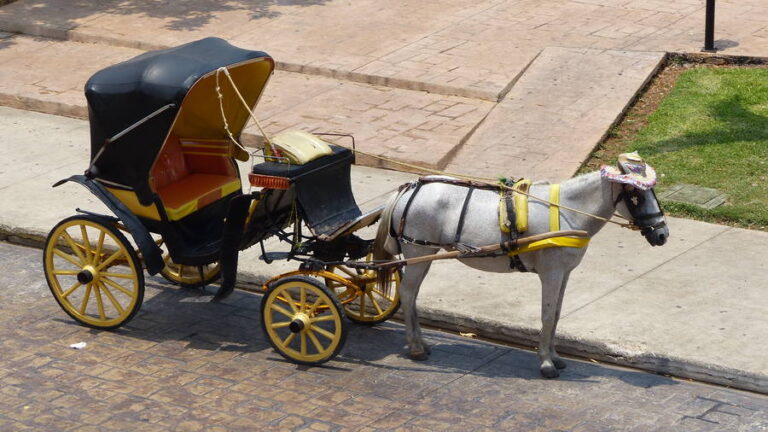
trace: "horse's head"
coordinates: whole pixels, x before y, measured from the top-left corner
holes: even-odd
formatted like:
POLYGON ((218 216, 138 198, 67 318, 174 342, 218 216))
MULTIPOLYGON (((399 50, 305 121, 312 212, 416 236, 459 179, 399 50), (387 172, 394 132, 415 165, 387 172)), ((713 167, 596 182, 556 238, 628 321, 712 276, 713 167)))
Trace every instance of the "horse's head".
POLYGON ((651 246, 660 246, 665 244, 669 236, 669 230, 653 188, 656 183, 656 174, 654 169, 645 163, 637 152, 619 155, 619 167, 602 166, 600 172, 602 177, 615 184, 621 189, 616 195, 615 203, 617 211, 639 228, 651 246))

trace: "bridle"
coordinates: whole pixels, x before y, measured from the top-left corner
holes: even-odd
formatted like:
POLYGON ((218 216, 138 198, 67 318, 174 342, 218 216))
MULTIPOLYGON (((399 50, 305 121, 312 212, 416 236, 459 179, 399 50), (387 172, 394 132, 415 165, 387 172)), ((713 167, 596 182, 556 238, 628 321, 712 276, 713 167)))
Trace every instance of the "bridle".
POLYGON ((642 194, 635 187, 627 185, 623 185, 621 190, 614 202, 614 208, 623 200, 632 218, 630 223, 641 230, 641 234, 645 235, 651 232, 665 224, 663 217, 664 213, 659 203, 653 188, 649 189, 651 196, 656 200, 659 211, 650 213, 643 211, 643 203, 647 198, 642 194))

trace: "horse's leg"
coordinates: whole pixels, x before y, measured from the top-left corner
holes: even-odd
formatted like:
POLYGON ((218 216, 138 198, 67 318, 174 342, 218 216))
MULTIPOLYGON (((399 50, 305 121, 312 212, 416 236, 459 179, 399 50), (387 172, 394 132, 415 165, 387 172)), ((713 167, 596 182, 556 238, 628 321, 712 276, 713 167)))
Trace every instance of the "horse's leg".
POLYGON ((562 369, 566 368, 566 363, 558 354, 556 350, 555 343, 556 328, 560 318, 564 295, 569 278, 570 272, 566 272, 563 277, 563 278, 557 302, 556 311, 553 328, 552 329, 552 337, 550 343, 550 352, 553 363, 557 369, 562 369))
POLYGON ((421 285, 431 265, 431 262, 421 263, 422 264, 409 265, 405 267, 400 286, 400 298, 405 322, 406 332, 406 339, 409 349, 409 354, 412 359, 417 360, 426 360, 430 352, 429 346, 424 343, 420 328, 416 306, 416 299, 421 285))
POLYGON ((548 271, 540 272, 539 275, 542 286, 542 310, 541 314, 542 328, 539 344, 540 372, 545 378, 557 378, 559 374, 553 358, 553 353, 556 355, 553 349, 554 345, 554 335, 557 323, 558 315, 558 305, 565 285, 564 282, 566 278, 565 272, 560 269, 553 268, 548 271))

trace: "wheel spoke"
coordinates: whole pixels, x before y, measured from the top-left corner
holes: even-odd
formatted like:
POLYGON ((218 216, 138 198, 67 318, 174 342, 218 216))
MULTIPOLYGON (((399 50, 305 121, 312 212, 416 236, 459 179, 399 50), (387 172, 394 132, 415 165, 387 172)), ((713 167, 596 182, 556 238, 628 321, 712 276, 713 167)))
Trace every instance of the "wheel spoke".
POLYGON ((371 292, 367 292, 366 294, 369 298, 372 304, 376 310, 377 311, 377 315, 382 315, 383 311, 378 302, 376 301, 371 292))
POLYGON ((101 231, 99 235, 99 237, 93 259, 93 264, 97 263, 97 260, 100 258, 102 249, 103 247, 106 233, 105 231, 101 231))
POLYGON ((284 321, 286 322, 282 322, 272 323, 271 326, 272 329, 284 328, 289 326, 291 323, 291 321, 284 321))
POLYGON ((299 308, 301 312, 305 309, 306 301, 306 288, 302 286, 300 289, 300 299, 299 308))
POLYGON ((334 334, 320 327, 315 326, 311 324, 310 329, 310 330, 314 331, 322 335, 327 338, 327 339, 332 340, 336 337, 335 336, 334 334))
POLYGON ((313 323, 318 322, 332 321, 336 318, 332 315, 324 315, 324 316, 313 318, 309 319, 311 320, 309 321, 313 323))
POLYGON ((317 338, 312 330, 310 329, 307 333, 308 336, 318 353, 322 353, 325 349, 324 348, 317 338))
POLYGON ((73 292, 82 285, 80 282, 75 282, 70 288, 61 295, 62 298, 66 298, 73 292))
POLYGON ((130 290, 105 277, 104 274, 101 274, 101 280, 112 287, 118 290, 124 294, 130 297, 133 297, 134 293, 130 290))
POLYGON ((119 278, 132 279, 136 276, 132 273, 127 273, 129 274, 123 273, 122 273, 103 272, 99 274, 104 277, 110 277, 119 278))
POLYGON ((90 242, 87 234, 86 225, 82 224, 83 225, 80 225, 81 234, 83 239, 83 245, 85 253, 86 262, 91 264, 91 255, 90 242))
POLYGON ((362 292, 360 298, 360 307, 358 312, 358 316, 362 319, 365 315, 366 297, 365 292, 362 292))
POLYGON ((54 270, 52 273, 52 274, 57 275, 77 275, 79 272, 79 270, 54 270))
POLYGON ((98 307, 99 315, 102 320, 105 320, 106 318, 103 301, 101 293, 101 291, 98 284, 94 285, 93 286, 94 290, 96 294, 97 305, 98 307))
POLYGON ((380 290, 375 288, 371 290, 371 292, 377 294, 381 297, 387 300, 387 301, 394 302, 394 296, 390 297, 380 290))
POLYGON ((84 315, 88 304, 92 289, 92 288, 91 284, 87 285, 83 300, 79 311, 81 315, 84 315))
POLYGON ((323 300, 322 297, 318 296, 318 297, 308 311, 306 311, 307 314, 312 315, 315 311, 318 306, 320 306, 323 300))
POLYGON ((284 308, 276 304, 272 303, 270 306, 270 309, 275 311, 291 319, 293 319, 294 316, 295 315, 284 308))
POLYGON ((105 268, 115 260, 124 254, 124 250, 120 249, 100 264, 96 269, 97 271, 101 271, 105 268))
POLYGON ((74 240, 65 229, 62 233, 62 237, 64 237, 69 246, 81 261, 81 264, 78 264, 81 266, 88 263, 87 257, 83 255, 81 249, 84 249, 84 247, 76 242, 74 240))
POLYGON ((286 339, 282 341, 282 345, 285 347, 288 347, 295 337, 296 333, 290 333, 286 338, 286 339))
POLYGON ((72 255, 66 253, 55 247, 54 246, 53 252, 58 256, 66 260, 75 266, 79 268, 83 266, 83 262, 77 262, 73 256, 72 258, 72 255))
POLYGON ((108 299, 109 299, 113 306, 118 312, 118 316, 122 316, 124 313, 124 309, 109 290, 104 283, 100 283, 100 292, 103 292, 108 299))
POLYGON ((303 331, 300 334, 300 351, 301 355, 305 355, 307 354, 307 350, 306 335, 303 331))
POLYGON ((285 302, 287 302, 294 314, 299 312, 294 301, 292 296, 289 290, 285 289, 282 294, 285 298, 278 296, 278 298, 279 298, 285 302))

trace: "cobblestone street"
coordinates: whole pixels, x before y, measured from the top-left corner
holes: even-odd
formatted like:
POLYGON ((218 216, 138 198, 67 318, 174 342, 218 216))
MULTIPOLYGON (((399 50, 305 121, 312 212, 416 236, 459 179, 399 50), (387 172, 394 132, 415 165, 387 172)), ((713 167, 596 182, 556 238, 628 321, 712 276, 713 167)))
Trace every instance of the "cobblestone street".
POLYGON ((540 379, 536 356, 531 352, 428 330, 427 335, 434 349, 430 360, 419 364, 403 357, 404 328, 395 322, 373 327, 353 326, 342 354, 322 367, 301 367, 286 362, 268 346, 259 323, 259 296, 238 291, 223 304, 211 304, 198 291, 174 289, 157 277, 147 278, 147 291, 141 312, 125 328, 112 332, 90 330, 71 321, 52 299, 44 280, 39 250, 0 243, 0 284, 4 293, 0 313, 0 422, 1 431, 112 431, 339 430, 576 431, 768 431, 768 397, 571 359, 560 380, 540 379), (70 343, 87 342, 84 350, 70 349, 70 343))

